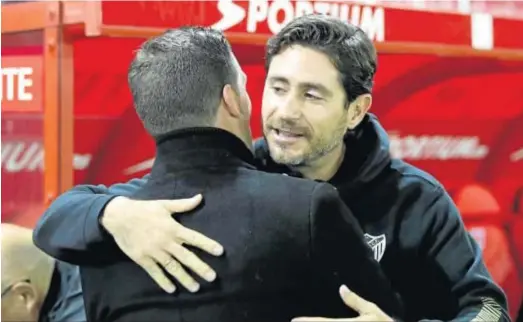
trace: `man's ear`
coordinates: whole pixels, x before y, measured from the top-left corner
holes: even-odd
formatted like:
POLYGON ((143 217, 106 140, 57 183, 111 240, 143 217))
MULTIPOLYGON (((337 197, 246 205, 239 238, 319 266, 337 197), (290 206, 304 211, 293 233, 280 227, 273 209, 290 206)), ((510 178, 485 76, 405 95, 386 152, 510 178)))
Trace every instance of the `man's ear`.
POLYGON ((238 119, 241 115, 241 108, 239 102, 239 97, 238 95, 230 84, 226 84, 223 88, 222 94, 224 103, 225 110, 232 116, 238 119))
POLYGON ((27 308, 29 312, 31 312, 38 308, 39 302, 39 295, 37 291, 33 285, 27 282, 17 282, 12 288, 13 295, 19 299, 23 301, 23 305, 27 308))
POLYGON ((371 94, 364 94, 357 97, 353 102, 349 104, 347 116, 347 128, 351 130, 357 127, 361 123, 365 116, 368 111, 369 111, 372 104, 372 98, 371 94))

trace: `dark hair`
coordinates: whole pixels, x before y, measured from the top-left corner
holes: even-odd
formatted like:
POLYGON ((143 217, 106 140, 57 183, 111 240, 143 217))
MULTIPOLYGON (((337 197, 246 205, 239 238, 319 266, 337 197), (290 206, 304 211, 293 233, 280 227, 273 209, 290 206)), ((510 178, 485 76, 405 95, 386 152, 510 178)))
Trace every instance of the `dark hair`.
POLYGON ((359 27, 335 18, 318 14, 312 14, 297 18, 289 23, 278 33, 269 40, 266 49, 266 69, 268 70, 273 57, 291 45, 302 45, 319 51, 329 56, 332 62, 341 75, 341 80, 349 102, 363 94, 372 93, 373 81, 377 66, 375 47, 370 39, 359 27))
POLYGON ((128 73, 128 80, 137 113, 150 134, 156 136, 164 134, 176 129, 194 126, 210 126, 214 123, 223 88, 226 84, 230 84, 237 90, 237 70, 233 63, 231 47, 222 32, 208 28, 200 27, 184 27, 167 31, 161 35, 150 39, 141 46, 131 64, 128 73))

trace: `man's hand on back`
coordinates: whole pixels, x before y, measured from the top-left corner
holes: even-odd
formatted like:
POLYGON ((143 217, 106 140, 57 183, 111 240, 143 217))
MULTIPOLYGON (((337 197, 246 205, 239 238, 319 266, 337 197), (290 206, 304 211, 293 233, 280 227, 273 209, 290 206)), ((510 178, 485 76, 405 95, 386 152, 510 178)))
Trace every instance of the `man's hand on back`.
POLYGON ((106 207, 100 221, 101 225, 111 234, 122 251, 145 270, 161 288, 170 293, 175 292, 175 286, 165 274, 160 267, 162 267, 186 288, 193 292, 198 291, 199 285, 185 270, 182 264, 206 280, 210 282, 216 278, 216 274, 210 267, 182 245, 186 244, 196 247, 216 256, 220 256, 223 252, 223 247, 218 243, 195 231, 186 228, 172 218, 172 214, 190 211, 199 205, 202 199, 201 194, 189 199, 144 201, 118 197, 112 200, 106 207))
POLYGON ((336 318, 314 317, 304 317, 294 318, 291 322, 367 322, 394 322, 394 320, 385 313, 378 307, 374 303, 367 301, 348 289, 345 285, 342 285, 339 290, 341 298, 346 305, 360 314, 358 317, 352 318, 336 318))

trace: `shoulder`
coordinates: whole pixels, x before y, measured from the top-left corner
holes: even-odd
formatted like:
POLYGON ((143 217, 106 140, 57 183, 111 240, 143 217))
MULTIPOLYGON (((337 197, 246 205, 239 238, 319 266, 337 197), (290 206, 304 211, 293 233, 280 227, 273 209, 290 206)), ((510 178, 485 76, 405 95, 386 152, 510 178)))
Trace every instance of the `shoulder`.
POLYGON ((308 215, 313 208, 326 207, 339 199, 338 194, 335 188, 329 184, 322 182, 289 176, 285 174, 265 172, 250 169, 244 170, 243 177, 247 180, 240 184, 242 188, 242 194, 247 194, 251 200, 255 200, 258 205, 266 210, 275 209, 279 211, 285 209, 289 216, 302 216, 305 211, 308 215))
POLYGON ((359 227, 359 224, 354 216, 342 199, 336 188, 329 184, 325 183, 321 183, 316 186, 312 192, 309 205, 309 210, 310 222, 312 226, 320 227, 330 227, 326 230, 332 232, 335 230, 339 230, 341 226, 348 224, 355 227, 359 227))
POLYGON ((409 221, 409 227, 417 227, 426 234, 440 235, 438 232, 442 232, 448 229, 456 229, 463 232, 463 223, 458 209, 451 197, 442 184, 430 174, 414 166, 400 160, 393 160, 392 167, 398 174, 397 184, 398 188, 400 203, 404 203, 399 207, 407 210, 404 219, 409 221))
POLYGON ((244 174, 245 174, 257 189, 268 190, 264 193, 274 194, 283 192, 287 195, 304 196, 311 197, 314 189, 326 183, 290 176, 285 173, 275 172, 268 172, 251 169, 246 169, 244 174))
POLYGON ((311 208, 320 207, 331 207, 338 206, 343 202, 336 188, 330 184, 322 182, 316 182, 316 184, 313 188, 311 195, 311 208))
POLYGON ((397 189, 399 202, 404 204, 416 214, 426 216, 430 215, 437 207, 452 208, 452 212, 446 214, 453 216, 458 215, 455 209, 455 204, 442 184, 438 180, 428 173, 406 162, 397 159, 393 159, 391 164, 392 176, 392 181, 397 189))
POLYGON ((381 190, 380 195, 383 195, 384 204, 389 208, 402 209, 398 214, 397 220, 404 221, 408 221, 410 225, 422 226, 426 227, 433 226, 436 222, 441 223, 450 221, 456 224, 460 222, 461 218, 454 202, 444 187, 438 180, 428 173, 408 163, 398 159, 393 159, 388 170, 389 172, 380 182, 376 182, 376 189, 381 190))
POLYGON ((397 159, 392 159, 391 166, 391 170, 398 175, 398 182, 400 189, 415 188, 420 188, 425 194, 432 195, 440 195, 445 190, 442 184, 434 177, 427 172, 422 170, 419 168, 404 161, 397 159))

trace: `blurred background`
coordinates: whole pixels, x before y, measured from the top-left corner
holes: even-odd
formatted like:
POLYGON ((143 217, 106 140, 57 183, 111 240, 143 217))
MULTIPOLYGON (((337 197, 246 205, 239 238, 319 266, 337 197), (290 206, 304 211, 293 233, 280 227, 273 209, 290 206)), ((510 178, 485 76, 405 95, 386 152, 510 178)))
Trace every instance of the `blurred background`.
POLYGON ((429 172, 444 184, 458 205, 468 229, 481 245, 489 270, 508 295, 513 317, 521 302, 523 291, 523 1, 450 0, 352 1, 223 0, 162 2, 158 1, 2 1, 1 48, 2 70, 1 153, 2 221, 32 227, 48 203, 61 193, 74 185, 83 183, 108 184, 125 181, 146 174, 152 165, 155 143, 147 136, 134 112, 127 84, 127 68, 134 51, 145 38, 158 34, 166 28, 189 24, 209 25, 225 30, 248 77, 248 87, 253 103, 252 129, 255 137, 260 136, 260 109, 264 78, 264 43, 290 19, 308 12, 320 12, 340 17, 358 25, 375 41, 379 54, 379 64, 374 93, 373 110, 391 135, 391 153, 429 172))

